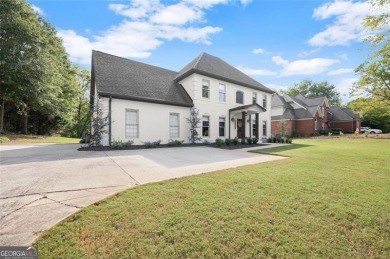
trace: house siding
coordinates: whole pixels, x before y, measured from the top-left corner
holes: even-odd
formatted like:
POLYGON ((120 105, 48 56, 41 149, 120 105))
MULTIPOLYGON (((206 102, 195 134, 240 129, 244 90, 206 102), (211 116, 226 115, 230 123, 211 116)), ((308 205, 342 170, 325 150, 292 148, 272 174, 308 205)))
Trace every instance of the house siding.
MULTIPOLYGON (((232 122, 229 118, 229 109, 235 108, 244 105, 252 104, 252 93, 257 92, 257 103, 262 106, 262 98, 264 94, 267 96, 267 103, 266 112, 259 113, 259 121, 258 134, 259 138, 263 137, 262 125, 263 121, 267 121, 267 133, 265 137, 269 136, 271 133, 271 94, 259 90, 255 90, 250 88, 214 78, 201 75, 195 73, 184 79, 179 82, 188 92, 193 93, 191 96, 193 100, 194 105, 199 111, 199 116, 207 115, 210 119, 209 137, 203 137, 203 139, 213 142, 218 138, 229 138, 229 125, 230 127, 230 138, 234 138, 237 136, 236 121, 232 122), (202 97, 202 79, 210 80, 210 98, 208 99, 202 97), (225 137, 219 137, 219 117, 225 117, 225 137), (224 102, 219 101, 219 84, 224 84, 226 87, 226 101, 224 102), (243 104, 236 104, 236 92, 241 90, 244 94, 244 100, 243 104)), ((250 124, 246 121, 250 118, 247 115, 245 119, 245 136, 248 137, 253 136, 253 126, 256 115, 252 115, 250 124)), ((242 115, 240 114, 230 116, 236 119, 240 119, 242 115)))
POLYGON ((360 122, 358 121, 355 120, 351 121, 339 121, 331 122, 330 127, 331 128, 338 128, 342 129, 345 133, 350 133, 354 132, 357 128, 360 128, 360 122))

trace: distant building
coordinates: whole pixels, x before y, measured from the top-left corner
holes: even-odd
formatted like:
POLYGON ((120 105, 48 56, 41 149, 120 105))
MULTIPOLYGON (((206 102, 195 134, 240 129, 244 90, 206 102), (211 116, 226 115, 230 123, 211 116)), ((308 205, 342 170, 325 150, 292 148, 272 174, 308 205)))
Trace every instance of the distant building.
POLYGON ((320 130, 335 129, 340 129, 346 133, 353 132, 360 127, 360 117, 348 108, 330 107, 327 97, 323 96, 310 98, 307 98, 300 94, 293 97, 291 96, 274 94, 272 97, 271 120, 271 134, 276 135, 281 133, 281 122, 284 124, 287 136, 291 136, 295 135, 302 136, 309 136, 318 135, 320 130))

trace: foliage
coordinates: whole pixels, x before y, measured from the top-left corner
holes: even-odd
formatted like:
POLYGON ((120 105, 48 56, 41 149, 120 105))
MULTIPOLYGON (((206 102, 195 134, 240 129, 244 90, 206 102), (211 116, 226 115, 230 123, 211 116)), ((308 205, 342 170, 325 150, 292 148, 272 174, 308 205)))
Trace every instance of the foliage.
POLYGON ((390 258, 389 248, 390 178, 388 167, 390 152, 387 140, 341 138, 337 139, 306 139, 296 140, 296 144, 269 149, 258 149, 259 153, 268 153, 291 157, 286 159, 251 165, 131 188, 85 208, 45 232, 33 245, 38 247, 41 258, 61 258, 65 255, 74 258, 352 258, 390 258))
POLYGON ((370 97, 372 98, 359 98, 352 101, 348 103, 348 107, 362 115, 362 125, 380 129, 385 133, 390 133, 390 106, 387 101, 383 101, 378 98, 370 97))
POLYGON ((129 140, 125 142, 124 142, 120 140, 113 140, 111 144, 111 147, 114 149, 120 149, 124 148, 129 147, 132 145, 133 145, 134 141, 133 140, 129 140))
POLYGON ((360 79, 354 86, 352 90, 352 94, 359 95, 368 95, 382 101, 386 101, 388 106, 390 103, 390 80, 389 82, 390 74, 390 31, 388 26, 390 19, 390 0, 371 0, 370 2, 372 6, 373 10, 381 12, 379 15, 365 17, 364 25, 371 35, 365 39, 372 44, 372 52, 365 62, 364 62, 355 70, 360 75, 360 79))
POLYGON ((10 139, 6 136, 1 136, 0 134, 0 143, 6 143, 10 142, 10 139))
POLYGON ((241 138, 240 143, 242 144, 240 145, 245 145, 246 143, 246 136, 245 138, 241 138))
POLYGON ((299 133, 296 129, 292 129, 292 132, 291 137, 294 138, 299 137, 299 133))
POLYGON ((237 143, 239 142, 237 137, 235 137, 232 141, 233 144, 235 145, 239 144, 237 143))
POLYGON ((228 138, 226 138, 225 141, 225 145, 227 145, 227 146, 231 144, 232 144, 232 140, 228 138))
POLYGON ((252 144, 252 138, 248 138, 246 139, 248 144, 252 144))
POLYGON ((1 0, 0 5, 0 98, 0 131, 10 129, 16 132, 40 134, 50 134, 60 130, 71 116, 77 103, 75 98, 80 94, 70 62, 61 40, 57 35, 56 30, 42 17, 33 11, 32 7, 23 0, 1 0))
POLYGON ((341 101, 340 94, 334 85, 332 85, 326 81, 320 82, 314 82, 311 80, 303 80, 302 82, 296 83, 291 87, 286 90, 280 92, 283 94, 291 96, 295 96, 300 94, 308 98, 311 97, 326 96, 331 106, 341 106, 341 101))
POLYGON ((218 138, 215 140, 215 144, 219 147, 223 146, 225 142, 223 139, 218 138))
POLYGON ((97 101, 93 111, 91 120, 92 122, 92 131, 91 133, 89 146, 102 146, 102 141, 104 134, 108 134, 107 127, 109 124, 109 119, 108 115, 105 115, 103 109, 102 104, 99 98, 98 97, 98 101, 97 101))
POLYGON ((285 120, 281 120, 279 123, 280 136, 281 135, 283 137, 287 136, 286 125, 285 120))
POLYGON ((252 139, 252 143, 255 144, 257 144, 259 140, 257 137, 253 137, 252 139))
POLYGON ((154 148, 158 146, 160 146, 161 142, 161 140, 157 140, 152 142, 151 141, 147 141, 143 142, 143 144, 145 147, 146 148, 154 148))
POLYGON ((190 117, 188 118, 186 118, 186 120, 190 125, 190 134, 189 141, 193 144, 194 144, 198 141, 201 141, 202 139, 199 135, 197 128, 199 128, 201 120, 201 119, 199 116, 199 110, 194 106, 193 106, 190 111, 190 117))
POLYGON ((167 145, 170 146, 175 146, 180 145, 185 141, 183 140, 184 141, 176 140, 169 139, 167 145))
POLYGON ((12 142, 13 144, 24 143, 22 144, 29 143, 54 143, 59 144, 74 143, 78 143, 80 139, 76 138, 72 138, 53 136, 43 136, 31 135, 11 134, 5 134, 7 135, 2 135, 1 134, 0 139, 7 140, 8 140, 8 142, 12 142))

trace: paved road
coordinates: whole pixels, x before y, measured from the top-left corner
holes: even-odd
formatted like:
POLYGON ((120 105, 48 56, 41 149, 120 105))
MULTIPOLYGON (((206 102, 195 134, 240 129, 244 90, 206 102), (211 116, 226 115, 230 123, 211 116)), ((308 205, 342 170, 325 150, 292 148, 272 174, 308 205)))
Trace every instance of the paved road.
POLYGON ((47 144, 17 145, 0 145, 0 245, 30 245, 41 231, 49 228, 80 209, 117 192, 142 184, 197 174, 244 165, 280 159, 281 157, 249 153, 244 150, 224 150, 207 147, 187 147, 122 151, 94 152, 84 152, 76 151, 80 144, 47 144))

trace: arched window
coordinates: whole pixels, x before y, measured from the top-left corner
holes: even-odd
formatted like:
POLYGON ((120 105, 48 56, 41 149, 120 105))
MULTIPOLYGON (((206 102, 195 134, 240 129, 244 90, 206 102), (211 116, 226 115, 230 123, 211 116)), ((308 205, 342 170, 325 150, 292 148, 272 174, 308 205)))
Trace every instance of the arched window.
POLYGON ((243 104, 244 96, 243 92, 241 91, 237 91, 236 94, 236 103, 243 104))

